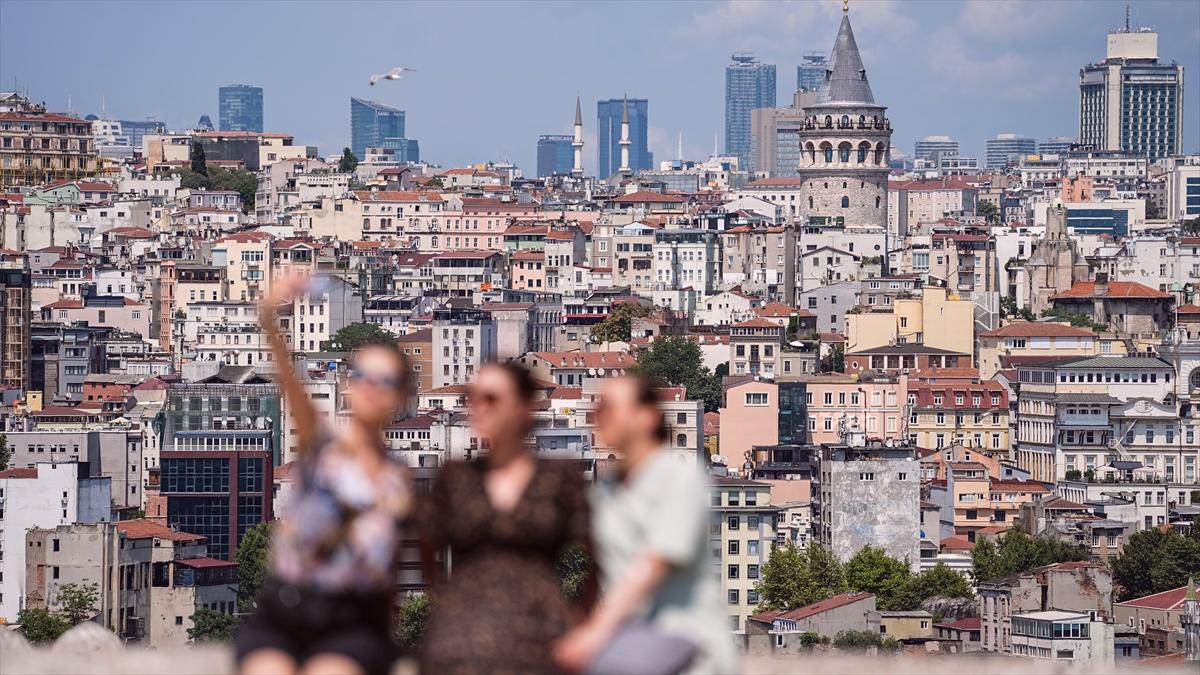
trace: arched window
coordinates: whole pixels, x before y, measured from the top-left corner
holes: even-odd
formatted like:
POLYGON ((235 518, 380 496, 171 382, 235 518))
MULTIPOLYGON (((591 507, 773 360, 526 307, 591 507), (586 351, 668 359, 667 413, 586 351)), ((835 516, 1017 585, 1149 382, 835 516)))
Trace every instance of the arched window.
POLYGON ((832 163, 833 159, 833 147, 828 146, 824 148, 824 161, 827 163, 832 163))
POLYGON ((676 443, 677 447, 687 447, 687 435, 682 433, 677 435, 676 439, 676 443))
POLYGON ((861 127, 865 125, 865 116, 860 114, 859 118, 858 123, 859 121, 859 126, 861 127))
POLYGON ((866 162, 867 153, 868 149, 867 146, 859 146, 857 154, 857 163, 862 164, 866 162))
POLYGON ((847 181, 843 181, 843 189, 845 189, 849 186, 848 185, 847 181))
POLYGON ((850 119, 848 115, 843 115, 841 118, 840 125, 842 128, 846 128, 850 126, 850 119))
POLYGON ((832 116, 827 115, 826 117, 825 115, 824 125, 827 129, 832 127, 832 116))
POLYGON ((875 198, 875 206, 877 209, 880 208, 881 202, 881 197, 877 196, 875 198))
POLYGON ((843 196, 841 199, 841 207, 844 208, 849 208, 849 200, 848 196, 843 196))
POLYGON ((810 209, 814 208, 814 201, 812 196, 808 196, 808 206, 810 209))
POLYGON ((850 158, 850 149, 848 145, 844 145, 839 148, 839 161, 843 163, 848 163, 850 158))

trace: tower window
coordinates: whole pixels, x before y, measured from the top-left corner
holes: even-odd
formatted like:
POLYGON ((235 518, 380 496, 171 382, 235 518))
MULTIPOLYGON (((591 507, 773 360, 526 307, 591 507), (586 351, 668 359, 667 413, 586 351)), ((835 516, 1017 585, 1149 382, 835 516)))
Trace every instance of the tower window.
POLYGON ((841 207, 844 208, 848 208, 849 206, 849 200, 848 196, 843 196, 841 199, 841 207))
POLYGON ((824 150, 824 161, 827 163, 832 163, 833 159, 833 151, 832 147, 825 147, 824 150))
POLYGON ((811 210, 812 209, 814 205, 814 201, 812 196, 808 196, 808 206, 811 210))

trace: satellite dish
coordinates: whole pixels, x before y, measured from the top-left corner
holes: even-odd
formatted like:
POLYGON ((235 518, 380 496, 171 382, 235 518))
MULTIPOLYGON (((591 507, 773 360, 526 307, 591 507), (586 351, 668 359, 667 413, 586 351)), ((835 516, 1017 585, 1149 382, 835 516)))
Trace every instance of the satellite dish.
POLYGON ((714 454, 710 456, 710 463, 716 464, 721 463, 721 456, 718 454, 714 454))

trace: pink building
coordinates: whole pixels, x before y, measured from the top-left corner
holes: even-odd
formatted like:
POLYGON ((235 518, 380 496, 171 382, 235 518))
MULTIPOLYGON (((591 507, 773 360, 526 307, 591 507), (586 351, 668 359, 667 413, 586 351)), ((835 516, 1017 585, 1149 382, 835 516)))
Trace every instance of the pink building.
POLYGON ((754 445, 774 445, 778 443, 778 413, 779 409, 778 386, 770 381, 749 380, 728 388, 725 393, 725 406, 720 411, 720 439, 718 453, 723 456, 731 468, 741 467, 748 453, 754 445))
POLYGON ((867 438, 894 439, 906 439, 908 380, 907 375, 891 376, 866 373, 858 376, 835 374, 803 377, 807 387, 807 412, 811 444, 840 443, 839 426, 843 419, 847 430, 857 428, 864 431, 867 438))

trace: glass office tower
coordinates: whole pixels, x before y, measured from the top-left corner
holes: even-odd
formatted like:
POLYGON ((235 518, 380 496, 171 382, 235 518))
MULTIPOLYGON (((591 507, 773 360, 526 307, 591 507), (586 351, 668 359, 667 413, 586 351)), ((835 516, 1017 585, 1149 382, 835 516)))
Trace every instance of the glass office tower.
POLYGON ((774 65, 759 63, 752 55, 745 53, 732 54, 733 62, 725 67, 725 154, 739 157, 739 168, 747 168, 750 162, 751 138, 751 111, 762 108, 774 108, 776 104, 776 69, 774 65))
POLYGON ((385 139, 405 139, 405 111, 376 102, 351 96, 350 102, 351 124, 351 150, 360 161, 365 158, 366 147, 383 147, 385 139))
POLYGON ((263 116, 263 88, 254 86, 237 84, 219 88, 219 125, 221 131, 246 131, 262 133, 264 129, 263 116))
MULTIPOLYGON (((614 174, 620 166, 620 144, 623 97, 598 101, 598 177, 606 178, 614 174)), ((630 126, 630 168, 635 173, 640 170, 653 168, 653 155, 648 149, 647 133, 648 125, 648 99, 628 99, 630 126)))

